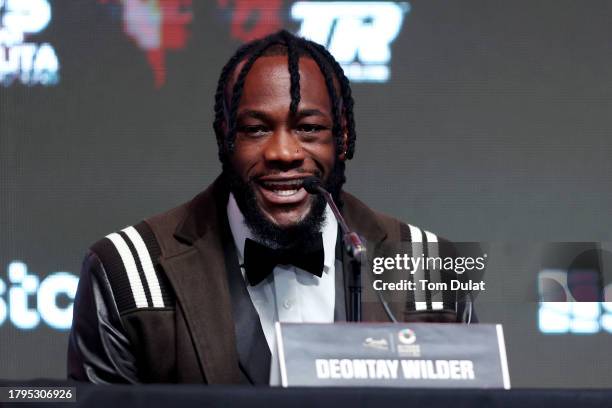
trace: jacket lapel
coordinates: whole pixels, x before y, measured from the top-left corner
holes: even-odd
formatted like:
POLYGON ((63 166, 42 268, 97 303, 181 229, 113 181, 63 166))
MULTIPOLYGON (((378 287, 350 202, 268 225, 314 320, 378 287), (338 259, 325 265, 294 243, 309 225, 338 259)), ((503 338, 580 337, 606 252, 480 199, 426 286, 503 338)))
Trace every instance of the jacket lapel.
POLYGON ((177 228, 174 235, 179 240, 192 247, 187 251, 161 261, 175 290, 186 319, 200 362, 201 368, 208 383, 237 383, 245 379, 252 384, 268 384, 271 358, 269 349, 256 311, 252 303, 244 282, 227 220, 226 207, 229 193, 221 180, 217 179, 210 188, 192 200, 186 217, 177 228))
POLYGON ((227 238, 224 245, 228 279, 234 322, 235 332, 237 337, 236 342, 237 350, 242 371, 250 383, 258 385, 265 385, 269 384, 270 373, 271 355, 259 318, 249 294, 239 265, 234 243, 227 238))
POLYGON ((220 383, 238 383, 240 379, 236 353, 234 329, 232 323, 231 308, 225 275, 222 253, 216 252, 214 243, 209 238, 196 243, 195 247, 181 254, 162 260, 161 263, 175 291, 178 302, 183 312, 205 379, 209 384, 220 383))
POLYGON ((232 313, 232 308, 219 226, 217 220, 226 213, 220 210, 217 199, 221 193, 218 179, 210 188, 192 200, 186 217, 176 230, 175 238, 191 246, 185 251, 159 260, 174 289, 179 305, 182 309, 206 382, 210 384, 221 383, 240 383, 240 373, 232 313))

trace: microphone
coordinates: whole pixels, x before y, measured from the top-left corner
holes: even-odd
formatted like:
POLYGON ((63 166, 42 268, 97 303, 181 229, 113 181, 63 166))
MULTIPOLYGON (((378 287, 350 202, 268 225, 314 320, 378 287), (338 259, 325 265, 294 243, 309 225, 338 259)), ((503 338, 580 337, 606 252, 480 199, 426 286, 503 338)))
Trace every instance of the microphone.
POLYGON ((311 194, 319 194, 320 191, 319 188, 323 189, 321 186, 319 178, 312 176, 311 176, 304 179, 302 184, 306 191, 311 194))
MULTIPOLYGON (((361 293, 362 289, 361 280, 361 266, 365 259, 366 249, 356 232, 350 230, 334 201, 331 195, 326 189, 322 187, 321 182, 317 177, 312 176, 305 178, 302 185, 309 194, 321 194, 331 209, 342 230, 345 249, 350 258, 351 274, 349 288, 349 311, 348 320, 352 322, 359 322, 362 320, 361 303, 361 293)), ((388 312, 388 307, 384 309, 388 312)))
MULTIPOLYGON (((351 258, 352 272, 350 290, 350 302, 349 321, 361 321, 361 291, 360 268, 362 263, 365 258, 366 249, 358 235, 354 232, 350 230, 334 201, 330 193, 322 186, 319 178, 312 176, 304 179, 302 186, 309 194, 321 194, 329 205, 342 230, 345 249, 351 258)), ((441 314, 445 317, 442 321, 453 321, 447 318, 448 311, 444 310, 435 310, 429 309, 420 311, 423 316, 417 316, 420 321, 438 321, 441 314)), ((376 291, 376 294, 385 312, 391 322, 397 323, 397 319, 391 310, 388 303, 382 295, 381 291, 376 291)), ((471 320, 472 310, 470 301, 469 306, 469 321, 471 320)))
POLYGON ((334 201, 330 193, 324 188, 322 186, 319 178, 312 176, 305 178, 302 185, 307 192, 314 195, 321 194, 324 198, 331 209, 341 228, 346 249, 349 255, 353 258, 361 260, 361 256, 365 256, 366 248, 357 234, 350 230, 334 201))

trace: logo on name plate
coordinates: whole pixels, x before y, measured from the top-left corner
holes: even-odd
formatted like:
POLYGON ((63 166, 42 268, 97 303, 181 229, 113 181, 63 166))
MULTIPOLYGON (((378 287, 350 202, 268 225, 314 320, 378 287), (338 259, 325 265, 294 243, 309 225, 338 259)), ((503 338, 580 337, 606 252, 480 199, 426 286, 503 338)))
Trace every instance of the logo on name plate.
POLYGON ((388 351, 389 349, 389 342, 384 338, 376 339, 378 338, 369 337, 364 340, 363 345, 365 347, 371 348, 379 350, 388 351))
POLYGON ((421 357, 421 352, 420 345, 416 343, 416 335, 414 331, 408 328, 404 328, 398 332, 398 343, 397 347, 398 355, 404 357, 421 357))
POLYGON ((416 341, 416 335, 413 330, 406 328, 407 329, 403 329, 398 332, 398 339, 401 344, 410 345, 410 344, 414 344, 416 341))

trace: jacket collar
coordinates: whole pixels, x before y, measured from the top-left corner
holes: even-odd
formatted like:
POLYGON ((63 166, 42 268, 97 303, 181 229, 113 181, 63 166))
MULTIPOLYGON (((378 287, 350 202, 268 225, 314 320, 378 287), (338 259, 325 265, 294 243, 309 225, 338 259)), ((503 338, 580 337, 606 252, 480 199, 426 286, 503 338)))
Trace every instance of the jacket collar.
POLYGON ((192 245, 199 239, 210 233, 219 233, 222 225, 220 222, 221 218, 226 216, 225 210, 229 194, 229 190, 222 176, 219 176, 209 187, 191 200, 188 204, 187 214, 178 225, 174 233, 175 238, 188 245, 192 245))
POLYGON ((387 234, 380 222, 380 217, 371 209, 362 202, 352 195, 343 191, 341 194, 341 200, 343 204, 341 211, 349 228, 357 233, 368 242, 377 246, 386 239, 387 234))
POLYGON ((160 262, 174 289, 178 303, 185 317, 185 322, 195 349, 200 369, 207 383, 212 384, 239 383, 241 379, 231 299, 226 271, 222 241, 222 225, 219 221, 224 214, 218 201, 224 198, 218 178, 210 187, 187 204, 187 212, 175 231, 174 237, 187 246, 184 250, 164 256, 160 262))

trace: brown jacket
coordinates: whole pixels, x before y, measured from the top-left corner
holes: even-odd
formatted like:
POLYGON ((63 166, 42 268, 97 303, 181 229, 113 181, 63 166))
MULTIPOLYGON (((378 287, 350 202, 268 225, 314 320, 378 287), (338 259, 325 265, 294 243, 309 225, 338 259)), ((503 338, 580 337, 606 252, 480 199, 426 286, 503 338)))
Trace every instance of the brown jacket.
MULTIPOLYGON (((189 202, 169 211, 145 220, 131 229, 112 234, 93 245, 84 262, 74 307, 74 316, 68 351, 68 376, 73 379, 98 383, 133 382, 205 383, 214 384, 241 383, 268 384, 270 353, 256 312, 252 304, 239 268, 227 222, 226 207, 229 192, 218 178, 210 187, 189 202), (133 261, 125 262, 131 252, 133 261)), ((365 241, 369 254, 382 255, 389 244, 421 240, 409 235, 416 230, 392 218, 373 211, 350 194, 342 193, 342 211, 349 227, 357 232, 365 241)), ((466 304, 451 301, 445 304, 445 311, 416 311, 409 293, 406 298, 395 299, 389 304, 399 321, 463 321, 466 304)), ((389 321, 380 302, 372 294, 371 275, 363 274, 363 321, 389 321)), ((346 288, 349 272, 339 245, 337 251, 337 272, 336 320, 345 320, 347 305, 346 288)))

